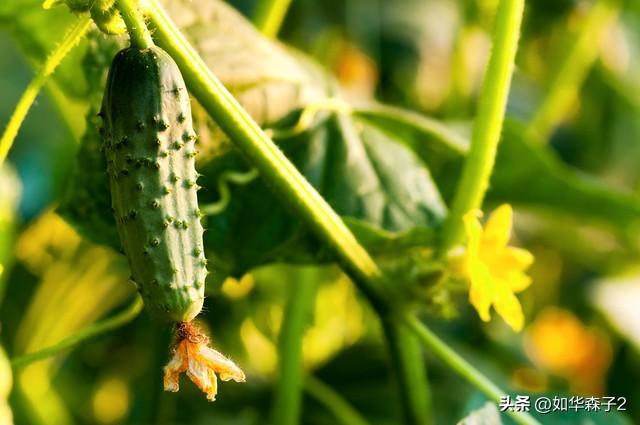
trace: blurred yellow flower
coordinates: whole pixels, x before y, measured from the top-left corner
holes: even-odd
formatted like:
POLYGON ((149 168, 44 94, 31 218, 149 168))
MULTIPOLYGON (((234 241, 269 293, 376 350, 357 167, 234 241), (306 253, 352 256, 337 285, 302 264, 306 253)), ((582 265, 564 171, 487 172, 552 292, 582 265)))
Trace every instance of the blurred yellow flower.
POLYGON ((528 327, 525 333, 525 348, 528 356, 540 367, 554 374, 568 379, 574 392, 593 395, 602 394, 604 390, 604 380, 607 370, 611 364, 612 352, 611 344, 605 334, 597 328, 586 326, 579 318, 569 311, 554 307, 549 307, 538 314, 535 321, 528 327))
POLYGON ((476 210, 467 213, 463 218, 467 239, 467 244, 463 260, 463 272, 466 278, 470 282, 469 299, 483 321, 490 321, 490 309, 492 304, 496 311, 514 331, 520 331, 524 324, 524 317, 521 306, 515 294, 527 288, 531 284, 531 279, 524 271, 533 263, 534 257, 529 251, 507 245, 511 235, 512 219, 513 212, 510 205, 504 204, 496 209, 491 215, 483 229, 479 219, 483 214, 476 210))

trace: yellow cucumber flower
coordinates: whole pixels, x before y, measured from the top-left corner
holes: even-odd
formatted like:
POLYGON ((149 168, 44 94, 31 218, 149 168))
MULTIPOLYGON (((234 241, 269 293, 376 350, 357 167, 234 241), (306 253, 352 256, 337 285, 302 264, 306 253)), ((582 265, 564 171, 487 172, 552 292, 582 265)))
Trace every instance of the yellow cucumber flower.
POLYGON ((478 219, 483 215, 477 209, 464 215, 463 220, 467 238, 467 245, 463 260, 463 268, 466 279, 470 282, 469 299, 483 321, 490 321, 490 309, 492 304, 496 311, 514 331, 520 331, 524 324, 524 317, 521 306, 515 294, 524 290, 530 285, 531 279, 524 271, 532 264, 534 257, 529 251, 507 245, 511 235, 512 219, 513 212, 510 205, 504 204, 493 211, 484 228, 478 219))

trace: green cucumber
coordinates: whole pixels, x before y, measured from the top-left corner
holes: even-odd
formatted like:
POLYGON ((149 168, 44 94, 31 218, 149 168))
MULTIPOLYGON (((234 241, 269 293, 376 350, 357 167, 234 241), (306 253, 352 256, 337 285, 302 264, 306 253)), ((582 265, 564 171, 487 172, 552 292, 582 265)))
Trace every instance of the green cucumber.
POLYGON ((204 296, 204 284, 207 272, 203 243, 203 228, 200 221, 201 214, 198 208, 195 162, 196 136, 193 130, 189 97, 181 74, 173 59, 163 50, 155 46, 147 49, 130 47, 120 51, 115 57, 110 68, 101 113, 104 121, 103 136, 103 148, 106 158, 112 202, 118 234, 132 271, 132 277, 149 311, 154 315, 167 320, 179 322, 192 320, 201 310, 204 296))

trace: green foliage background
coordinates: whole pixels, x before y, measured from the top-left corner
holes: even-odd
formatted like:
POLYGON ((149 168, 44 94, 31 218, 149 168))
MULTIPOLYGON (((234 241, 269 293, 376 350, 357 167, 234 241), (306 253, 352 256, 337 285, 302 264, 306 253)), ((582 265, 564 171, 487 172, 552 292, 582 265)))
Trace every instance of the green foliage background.
MULTIPOLYGON (((500 322, 482 325, 459 287, 434 285, 440 273, 428 268, 436 230, 443 222, 464 155, 492 23, 493 1, 402 0, 294 1, 280 34, 283 44, 262 38, 246 19, 218 1, 166 1, 170 15, 181 26, 208 65, 259 123, 273 131, 275 141, 389 272, 398 277, 398 287, 429 308, 426 320, 482 371, 515 393, 530 392, 536 385, 516 379, 518 370, 537 370, 548 393, 565 394, 575 388, 570 378, 542 368, 527 350, 527 338, 507 332, 500 322), (305 108, 331 96, 352 107, 351 115, 322 110, 300 134, 288 133, 305 108), (437 118, 451 136, 446 141, 430 130, 424 114, 437 118), (402 108, 398 115, 373 103, 373 99, 402 108)), ((607 12, 593 17, 594 3, 566 1, 527 3, 525 22, 505 128, 485 210, 507 201, 516 208, 516 240, 537 255, 533 287, 522 296, 528 323, 550 305, 572 311, 582 322, 605 334, 612 356, 601 390, 629 400, 627 417, 640 421, 637 385, 639 335, 628 325, 640 319, 624 310, 625 292, 640 286, 637 270, 640 222, 638 125, 639 11, 634 2, 595 2, 607 12), (552 121, 529 131, 543 105, 552 109, 552 121), (553 97, 569 86, 578 95, 564 104, 553 97), (610 281, 625 275, 625 288, 617 291, 610 281), (584 31, 593 38, 578 50, 584 31), (579 61, 565 64, 574 47, 579 61), (604 290, 617 301, 603 304, 604 290)), ((10 401, 17 423, 264 423, 270 412, 275 374, 273 352, 287 295, 294 285, 313 285, 318 291, 309 333, 321 335, 305 341, 305 370, 329 385, 373 424, 396 424, 398 405, 377 320, 334 265, 330 254, 278 201, 258 178, 245 185, 229 184, 231 200, 222 213, 207 218, 206 248, 212 271, 203 321, 213 334, 214 343, 249 369, 247 385, 223 384, 219 400, 212 406, 185 381, 179 394, 162 394, 160 370, 167 358, 170 331, 143 315, 130 325, 55 359, 17 373, 10 401), (236 294, 243 285, 251 287, 248 293, 236 294)), ((10 158, 22 183, 1 183, 0 209, 7 208, 7 224, 0 210, 0 263, 13 266, 2 278, 7 288, 0 316, 3 344, 11 356, 49 344, 107 314, 130 294, 112 218, 96 119, 106 71, 114 53, 127 40, 108 38, 95 30, 61 65, 27 119, 10 158), (106 262, 102 269, 77 267, 98 257, 106 262), (48 211, 54 209, 67 220, 82 240, 48 211), (21 185, 21 201, 14 210, 12 193, 21 185), (80 269, 68 282, 55 281, 74 268, 80 269), (48 300, 47 308, 36 309, 38 299, 48 300)), ((0 116, 6 121, 35 64, 41 63, 75 18, 64 6, 44 11, 37 0, 16 0, 0 4, 1 88, 0 116)), ((200 140, 201 205, 219 198, 222 175, 251 168, 202 110, 193 106, 200 140)), ((483 402, 473 390, 425 352, 436 423, 455 423, 483 402)), ((330 411, 307 390, 300 422, 312 424, 336 423, 330 411)), ((577 414, 541 417, 542 423, 581 423, 577 414)), ((596 423, 626 423, 622 415, 592 415, 596 423)), ((248 0, 228 3, 250 17, 256 5, 248 0)))

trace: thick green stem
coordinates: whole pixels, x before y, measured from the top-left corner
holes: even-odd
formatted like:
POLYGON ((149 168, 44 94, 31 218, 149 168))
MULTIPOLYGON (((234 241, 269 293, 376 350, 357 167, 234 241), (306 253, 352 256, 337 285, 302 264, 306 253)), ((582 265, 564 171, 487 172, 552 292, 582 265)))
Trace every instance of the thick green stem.
MULTIPOLYGON (((472 384, 478 389, 490 400, 496 403, 500 402, 501 397, 507 394, 498 387, 479 371, 475 368, 432 332, 414 315, 406 314, 403 318, 404 323, 422 342, 435 356, 466 380, 472 384)), ((518 424, 525 425, 540 425, 537 421, 527 413, 523 412, 514 412, 510 411, 509 414, 518 424)))
POLYGON ((146 49, 154 45, 153 41, 144 21, 144 19, 139 9, 138 0, 116 0, 118 8, 125 23, 130 37, 130 41, 131 45, 140 49, 146 49))
POLYGON ((258 170, 262 178, 288 207, 291 211, 304 220, 316 234, 332 248, 350 274, 373 301, 378 300, 382 306, 385 297, 381 294, 383 276, 377 265, 340 218, 321 196, 255 122, 210 70, 176 27, 158 3, 153 2, 149 11, 150 22, 155 26, 154 35, 162 47, 171 54, 179 67, 191 92, 239 149, 258 170))
POLYGON ((279 338, 279 377, 275 391, 275 399, 272 414, 272 425, 295 425, 299 423, 301 407, 303 380, 302 340, 312 312, 316 289, 315 279, 308 275, 314 271, 307 269, 302 269, 294 273, 290 274, 292 283, 279 338))
POLYGON ((480 208, 486 192, 493 167, 502 128, 519 36, 525 0, 500 0, 496 17, 496 25, 493 37, 493 46, 488 65, 485 73, 478 113, 475 120, 470 149, 454 199, 450 213, 445 224, 441 241, 440 252, 443 256, 460 241, 462 234, 462 217, 471 210, 480 208))
POLYGON ((275 38, 277 35, 281 27, 292 0, 260 0, 257 5, 254 17, 255 26, 267 37, 275 38))
POLYGON ((83 17, 68 33, 54 51, 49 55, 23 93, 9 121, 0 141, 0 167, 6 158, 11 148, 21 126, 31 106, 42 88, 57 67, 67 55, 77 44, 88 31, 91 27, 91 19, 87 17, 83 17))
POLYGON ((383 320, 383 328, 390 354, 394 367, 394 373, 398 391, 400 395, 405 425, 423 425, 432 423, 429 387, 427 380, 425 364, 420 343, 417 337, 398 320, 383 320))
POLYGON ((346 425, 368 425, 367 421, 345 400, 328 385, 311 375, 308 375, 305 380, 305 389, 307 393, 331 412, 339 424, 346 425))
POLYGON ((79 344, 86 340, 118 328, 132 321, 141 312, 143 305, 141 298, 137 296, 132 304, 121 312, 109 318, 91 325, 65 338, 56 344, 38 351, 30 353, 11 359, 11 364, 14 369, 49 357, 54 356, 79 344))
POLYGON ((563 49, 561 59, 552 77, 546 94, 534 115, 529 125, 528 132, 539 137, 531 137, 530 140, 546 141, 553 127, 564 119, 574 106, 577 100, 581 86, 599 54, 599 39, 605 28, 616 18, 618 7, 617 2, 612 0, 598 0, 591 8, 576 34, 571 38, 567 48, 563 49))

